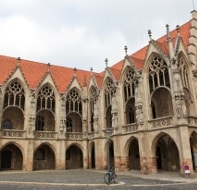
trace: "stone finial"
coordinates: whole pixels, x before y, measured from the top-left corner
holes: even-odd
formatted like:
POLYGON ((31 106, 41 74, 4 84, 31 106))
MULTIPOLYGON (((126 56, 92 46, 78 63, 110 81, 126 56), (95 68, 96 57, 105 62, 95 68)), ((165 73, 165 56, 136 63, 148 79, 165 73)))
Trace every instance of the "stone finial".
POLYGON ((124 46, 125 53, 126 57, 128 54, 127 53, 128 49, 127 46, 124 46))
POLYGON ((17 57, 17 62, 18 60, 17 65, 18 67, 20 65, 21 57, 17 57))
POLYGON ((172 40, 171 39, 170 33, 169 26, 167 23, 166 26, 167 38, 168 40, 172 40))
POLYGON ((105 58, 106 69, 108 66, 108 60, 109 59, 105 58))
POLYGON ((50 63, 46 64, 48 65, 48 71, 49 73, 50 69, 51 64, 50 63))
POLYGON ((151 42, 152 39, 152 33, 150 29, 148 30, 148 34, 151 42))
POLYGON ((74 70, 74 76, 76 76, 77 68, 75 66, 73 70, 74 70))
POLYGON ((93 73, 93 68, 91 66, 90 70, 92 76, 93 73))
POLYGON ((178 36, 180 36, 180 26, 178 25, 177 24, 176 29, 178 36))

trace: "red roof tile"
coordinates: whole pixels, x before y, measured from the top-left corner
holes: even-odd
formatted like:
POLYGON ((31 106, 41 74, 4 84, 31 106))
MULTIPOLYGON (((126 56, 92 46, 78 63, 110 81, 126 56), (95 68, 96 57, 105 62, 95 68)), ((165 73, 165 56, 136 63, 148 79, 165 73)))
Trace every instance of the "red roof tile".
POLYGON ((7 56, 4 56, 0 55, 0 84, 3 84, 8 79, 11 74, 16 68, 17 63, 17 59, 15 58, 11 58, 7 56))
MULTIPOLYGON (((19 60, 16 58, 5 56, 0 55, 0 70, 1 68, 0 77, 0 84, 4 84, 9 77, 14 72, 18 65, 20 67, 24 77, 30 89, 37 89, 40 84, 46 75, 48 71, 48 65, 46 64, 25 60, 19 60)), ((60 93, 64 93, 69 86, 73 79, 75 71, 71 68, 51 65, 50 68, 50 72, 53 80, 57 88, 60 93)), ((147 53, 148 46, 146 46, 131 55, 130 56, 131 60, 135 65, 135 67, 139 70, 143 68, 144 61, 147 53)), ((180 34, 187 51, 187 47, 189 43, 190 31, 191 24, 192 23, 188 22, 181 26, 180 27, 180 34)), ((82 88, 84 84, 84 78, 86 78, 86 83, 88 87, 90 82, 91 72, 83 70, 77 70, 76 73, 77 80, 82 88)), ((117 81, 119 79, 124 62, 124 60, 121 60, 110 68, 112 73, 117 81)), ((166 34, 156 41, 164 53, 167 53, 167 39, 166 34)), ((100 73, 93 73, 93 77, 94 76, 99 89, 101 88, 105 71, 104 71, 100 73)), ((177 33, 176 29, 170 32, 174 44, 175 44, 177 33)))

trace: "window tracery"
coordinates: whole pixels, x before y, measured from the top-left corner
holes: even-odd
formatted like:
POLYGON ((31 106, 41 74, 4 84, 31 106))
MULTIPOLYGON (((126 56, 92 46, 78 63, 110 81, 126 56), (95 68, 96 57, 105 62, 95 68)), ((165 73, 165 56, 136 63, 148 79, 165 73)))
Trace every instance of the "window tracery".
POLYGON ((76 112, 81 114, 82 116, 82 106, 81 97, 77 91, 78 90, 74 89, 73 90, 72 89, 68 95, 67 94, 66 107, 66 113, 72 112, 76 112))
POLYGON ((130 70, 126 73, 124 81, 124 94, 125 102, 129 100, 130 98, 135 96, 135 87, 138 82, 137 75, 137 74, 134 70, 130 70))
POLYGON ((105 93, 105 105, 107 108, 110 104, 111 106, 112 101, 112 97, 116 92, 116 88, 114 82, 110 79, 109 78, 106 82, 105 93))
POLYGON ((189 83, 188 72, 187 68, 185 64, 185 60, 184 60, 183 56, 179 56, 178 61, 178 68, 180 69, 180 73, 183 87, 184 87, 188 89, 189 89, 189 83))
POLYGON ((13 106, 17 106, 23 109, 24 111, 25 99, 25 94, 24 90, 21 85, 19 81, 17 80, 13 80, 8 86, 5 92, 4 107, 4 108, 8 106, 15 105, 13 106))
POLYGON ((150 92, 154 91, 157 87, 165 86, 170 88, 169 75, 167 65, 163 59, 159 56, 155 56, 152 61, 149 67, 149 78, 150 92))
POLYGON ((93 128, 94 122, 94 105, 97 99, 97 95, 98 96, 96 91, 95 88, 92 87, 90 90, 90 94, 89 92, 90 96, 90 119, 91 131, 94 131, 94 126, 93 128))
POLYGON ((47 85, 43 87, 40 91, 38 95, 37 102, 37 111, 41 109, 48 109, 54 112, 55 112, 55 96, 53 90, 47 85))

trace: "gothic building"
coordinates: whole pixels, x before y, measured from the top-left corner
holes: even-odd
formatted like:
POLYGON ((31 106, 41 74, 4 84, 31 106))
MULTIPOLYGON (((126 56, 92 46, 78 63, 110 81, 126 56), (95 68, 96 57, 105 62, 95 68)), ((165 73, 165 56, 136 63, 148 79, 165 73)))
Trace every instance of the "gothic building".
POLYGON ((139 170, 143 173, 155 173, 160 170, 177 171, 182 172, 183 163, 188 163, 193 173, 197 168, 197 11, 193 10, 191 14, 191 20, 184 24, 172 30, 166 24, 166 34, 157 40, 153 40, 150 29, 148 33, 150 39, 148 45, 131 55, 127 55, 127 47, 125 47, 125 58, 109 68, 106 58, 106 69, 100 73, 89 71, 40 63, 1 55, 0 60, 0 170, 10 169, 27 171, 49 169, 57 169, 62 170, 76 168, 84 168, 105 169, 107 165, 107 152, 109 153, 110 163, 118 171, 139 170), (110 139, 106 139, 106 129, 111 129, 110 139))

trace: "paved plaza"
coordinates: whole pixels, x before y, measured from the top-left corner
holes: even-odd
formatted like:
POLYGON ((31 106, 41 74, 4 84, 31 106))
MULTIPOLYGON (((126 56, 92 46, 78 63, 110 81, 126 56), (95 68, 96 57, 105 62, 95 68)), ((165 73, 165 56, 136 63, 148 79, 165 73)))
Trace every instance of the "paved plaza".
POLYGON ((178 173, 170 172, 164 172, 156 174, 143 175, 136 171, 132 171, 124 172, 117 173, 119 182, 118 184, 106 185, 103 179, 104 173, 107 171, 87 170, 66 170, 62 171, 49 170, 45 171, 35 171, 31 172, 13 171, 0 171, 0 190, 46 190, 61 190, 65 189, 74 190, 102 190, 107 189, 112 190, 119 190, 121 189, 128 190, 126 189, 139 190, 145 189, 150 190, 185 190, 197 190, 197 179, 195 176, 190 178, 185 178, 178 173))

